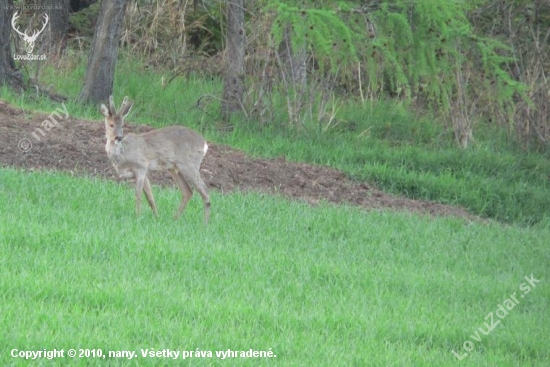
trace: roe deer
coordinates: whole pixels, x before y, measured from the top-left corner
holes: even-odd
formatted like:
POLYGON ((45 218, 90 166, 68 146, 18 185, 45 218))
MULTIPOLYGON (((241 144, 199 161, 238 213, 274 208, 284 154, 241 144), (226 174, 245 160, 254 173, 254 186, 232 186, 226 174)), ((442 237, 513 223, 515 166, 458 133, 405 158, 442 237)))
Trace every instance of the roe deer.
POLYGON ((133 134, 123 135, 124 119, 131 110, 133 103, 128 101, 128 97, 125 97, 120 108, 117 113, 112 95, 109 99, 109 107, 102 103, 100 110, 105 119, 106 137, 106 151, 111 162, 121 178, 135 178, 136 214, 140 214, 142 190, 144 191, 147 200, 152 209, 155 216, 157 216, 157 210, 147 173, 150 171, 167 170, 178 186, 182 195, 181 205, 173 218, 177 219, 181 215, 193 193, 190 185, 194 186, 201 196, 204 204, 204 222, 208 224, 210 213, 210 201, 207 188, 200 175, 200 165, 207 151, 208 146, 204 138, 194 131, 182 126, 172 126, 140 134, 133 134))

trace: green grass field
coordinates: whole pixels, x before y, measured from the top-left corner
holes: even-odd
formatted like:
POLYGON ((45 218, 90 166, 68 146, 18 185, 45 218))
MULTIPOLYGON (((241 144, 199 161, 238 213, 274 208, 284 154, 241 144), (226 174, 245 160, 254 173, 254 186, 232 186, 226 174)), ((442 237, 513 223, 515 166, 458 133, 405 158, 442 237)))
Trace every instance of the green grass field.
POLYGON ((195 196, 179 222, 171 219, 180 199, 176 190, 154 187, 160 214, 156 221, 148 207, 136 219, 132 189, 129 185, 45 172, 25 172, 2 167, 0 177, 0 364, 6 366, 96 365, 189 366, 456 366, 460 362, 453 352, 462 357, 461 366, 549 366, 548 331, 550 327, 550 252, 548 246, 550 223, 547 219, 527 228, 514 225, 469 223, 460 219, 423 217, 404 213, 366 212, 354 207, 323 205, 314 207, 282 198, 254 193, 212 194, 212 221, 207 228, 202 223, 202 202, 195 196), (64 349, 65 358, 28 360, 11 356, 13 352, 64 349), (272 351, 273 357, 216 357, 216 351, 272 351), (141 355, 153 349, 179 351, 179 360, 141 355), (109 351, 135 351, 135 359, 108 357, 109 351), (490 314, 501 323, 489 332, 490 314), (524 276, 532 276, 541 282, 529 285, 524 276), (70 348, 77 350, 77 358, 66 357, 70 348), (499 305, 509 305, 505 316, 499 305), (519 303, 509 306, 513 295, 519 303))

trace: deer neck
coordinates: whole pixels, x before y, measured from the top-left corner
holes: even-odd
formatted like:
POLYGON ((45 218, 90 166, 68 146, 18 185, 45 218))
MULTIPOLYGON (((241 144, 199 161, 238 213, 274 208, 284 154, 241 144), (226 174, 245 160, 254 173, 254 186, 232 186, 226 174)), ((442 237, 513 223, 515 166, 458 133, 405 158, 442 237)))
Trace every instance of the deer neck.
POLYGON ((107 139, 106 147, 106 151, 108 155, 109 158, 113 163, 114 164, 120 161, 121 157, 123 156, 124 150, 123 142, 122 141, 118 141, 114 139, 107 139))

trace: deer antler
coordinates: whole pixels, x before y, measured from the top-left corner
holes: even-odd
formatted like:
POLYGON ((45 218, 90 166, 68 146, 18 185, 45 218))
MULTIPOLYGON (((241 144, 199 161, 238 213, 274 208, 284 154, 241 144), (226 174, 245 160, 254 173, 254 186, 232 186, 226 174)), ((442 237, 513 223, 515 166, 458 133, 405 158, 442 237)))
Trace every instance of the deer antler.
POLYGON ((16 20, 19 18, 18 11, 16 11, 12 18, 12 27, 17 33, 23 37, 27 37, 26 33, 21 32, 16 25, 16 20))
POLYGON ((14 30, 26 40, 29 41, 34 41, 40 33, 42 33, 48 24, 49 18, 47 14, 44 14, 44 20, 42 29, 38 31, 34 31, 32 36, 28 36, 25 31, 25 33, 20 31, 17 26, 15 21, 19 18, 18 11, 16 11, 12 18, 12 26, 14 30))
POLYGON ((34 31, 32 36, 30 37, 29 38, 34 40, 39 34, 43 32, 47 25, 49 20, 49 18, 47 14, 44 14, 45 21, 43 22, 43 26, 41 30, 39 31, 34 31))
POLYGON ((48 14, 44 14, 44 17, 45 21, 42 25, 42 29, 38 31, 34 31, 32 35, 28 38, 34 41, 39 34, 42 33, 48 24, 48 19, 49 21, 48 14))

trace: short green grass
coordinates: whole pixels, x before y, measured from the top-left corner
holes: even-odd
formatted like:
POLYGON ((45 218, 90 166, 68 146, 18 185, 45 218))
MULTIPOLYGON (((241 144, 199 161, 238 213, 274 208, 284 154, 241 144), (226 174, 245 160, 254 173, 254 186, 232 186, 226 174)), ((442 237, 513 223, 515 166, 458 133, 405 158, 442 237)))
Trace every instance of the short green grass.
POLYGON ((512 225, 469 223, 461 219, 428 217, 382 211, 365 212, 357 208, 324 204, 314 207, 282 198, 252 193, 212 194, 212 221, 207 228, 202 223, 202 202, 195 196, 179 222, 171 217, 180 199, 176 190, 154 187, 160 214, 157 220, 146 206, 140 218, 135 217, 133 191, 129 185, 45 172, 24 172, 2 167, 0 179, 0 365, 29 366, 29 361, 11 357, 12 350, 99 349, 103 351, 134 350, 139 356, 130 362, 122 358, 66 358, 33 361, 33 365, 141 365, 246 366, 269 365, 294 366, 456 366, 459 362, 452 351, 464 356, 464 345, 474 348, 460 363, 467 366, 549 366, 550 358, 547 339, 550 326, 549 221, 544 220, 526 229, 512 225), (475 341, 477 328, 485 329, 486 317, 515 292, 519 302, 488 335, 478 332, 480 341, 475 341), (141 356, 141 350, 212 351, 213 357, 174 360, 141 356), (277 357, 217 359, 215 352, 230 350, 272 351, 277 357), (520 290, 525 275, 541 280, 528 294, 520 290))

